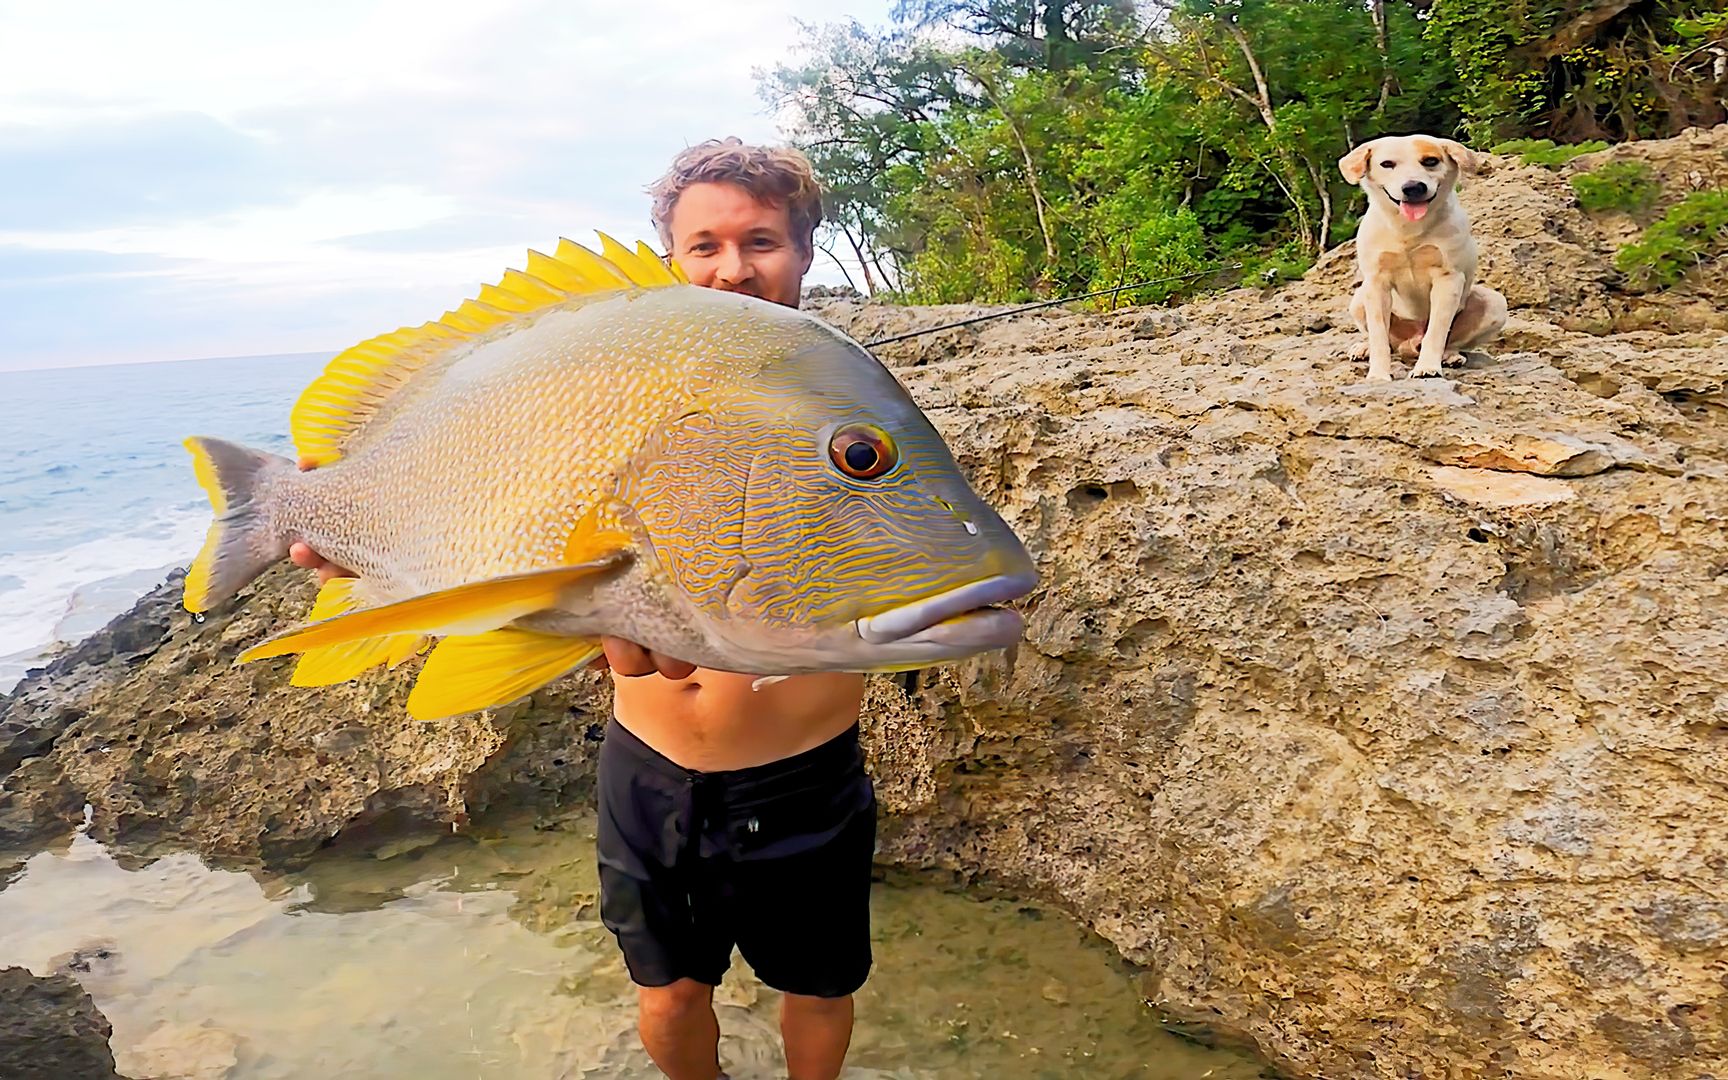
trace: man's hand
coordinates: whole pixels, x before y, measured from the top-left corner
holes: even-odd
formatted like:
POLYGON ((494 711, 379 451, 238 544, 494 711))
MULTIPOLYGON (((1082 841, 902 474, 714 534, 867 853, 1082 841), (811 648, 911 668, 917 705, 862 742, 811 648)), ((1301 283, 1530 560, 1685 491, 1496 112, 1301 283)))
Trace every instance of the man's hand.
MULTIPOLYGON (((296 542, 289 548, 289 557, 294 564, 305 569, 315 570, 320 587, 336 577, 348 577, 355 576, 352 571, 329 562, 321 557, 304 542, 296 542)), ((309 458, 300 458, 297 467, 302 471, 307 471, 315 467, 315 463, 309 458)))
POLYGON ((689 677, 696 670, 696 665, 647 650, 639 644, 615 637, 602 637, 603 654, 588 665, 595 670, 610 669, 620 675, 633 677, 653 674, 657 672, 665 678, 679 680, 689 677))

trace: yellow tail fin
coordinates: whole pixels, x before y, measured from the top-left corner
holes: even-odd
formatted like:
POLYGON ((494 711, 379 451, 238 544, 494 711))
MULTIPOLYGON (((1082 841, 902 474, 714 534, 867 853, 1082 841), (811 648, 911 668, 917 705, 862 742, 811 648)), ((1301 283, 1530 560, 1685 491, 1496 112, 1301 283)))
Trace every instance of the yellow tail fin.
POLYGON ((215 511, 202 548, 189 566, 183 585, 183 606, 189 611, 200 614, 232 596, 276 561, 287 556, 288 543, 274 529, 268 495, 272 474, 295 471, 293 461, 215 438, 191 437, 182 443, 192 456, 195 475, 215 511))

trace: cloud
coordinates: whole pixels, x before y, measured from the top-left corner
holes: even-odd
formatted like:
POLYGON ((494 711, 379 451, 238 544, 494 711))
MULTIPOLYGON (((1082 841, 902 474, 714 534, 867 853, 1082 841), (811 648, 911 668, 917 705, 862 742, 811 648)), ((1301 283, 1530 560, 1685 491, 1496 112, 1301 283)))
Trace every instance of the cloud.
MULTIPOLYGON (((10 5, 0 54, 0 284, 0 367, 334 349, 380 331, 434 317, 523 259, 525 248, 549 249, 560 236, 591 243, 594 229, 655 243, 644 189, 680 148, 716 134, 766 140, 778 137, 750 73, 785 57, 796 37, 796 0, 638 0, 630 4, 512 0, 486 5, 312 2, 273 8, 160 0, 156 4, 106 7, 101 23, 76 25, 45 5, 10 5)), ((828 16, 880 23, 888 0, 855 0, 828 16)), ((819 259, 811 283, 840 279, 819 259)))
POLYGON ((169 220, 270 202, 286 193, 282 177, 269 167, 268 155, 258 141, 206 115, 181 111, 123 119, 102 117, 89 122, 52 126, 13 126, 0 128, 0 229, 84 228, 147 220, 169 220))

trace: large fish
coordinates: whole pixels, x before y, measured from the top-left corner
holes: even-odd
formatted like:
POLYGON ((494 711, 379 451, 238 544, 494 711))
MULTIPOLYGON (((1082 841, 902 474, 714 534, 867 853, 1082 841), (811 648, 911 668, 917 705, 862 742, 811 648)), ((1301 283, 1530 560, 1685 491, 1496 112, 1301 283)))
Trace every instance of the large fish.
POLYGON ((451 715, 512 701, 597 657, 600 635, 618 635, 704 667, 770 676, 829 670, 899 671, 1012 645, 1024 626, 1007 604, 1036 586, 1035 566, 1020 541, 964 479, 944 442, 894 377, 862 347, 812 315, 743 295, 696 287, 641 243, 632 251, 601 233, 601 254, 565 240, 438 320, 373 338, 338 355, 300 397, 290 419, 296 450, 318 468, 209 437, 185 440, 216 517, 185 579, 184 606, 197 614, 229 598, 300 541, 357 575, 324 585, 305 625, 247 649, 240 662, 299 653, 294 685, 329 685, 432 648, 407 702, 415 717, 451 715))

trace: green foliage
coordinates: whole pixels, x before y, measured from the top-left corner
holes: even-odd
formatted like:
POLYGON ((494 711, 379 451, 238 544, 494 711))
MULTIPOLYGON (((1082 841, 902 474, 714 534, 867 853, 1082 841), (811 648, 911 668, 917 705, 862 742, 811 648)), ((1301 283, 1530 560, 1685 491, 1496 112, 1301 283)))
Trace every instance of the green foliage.
POLYGON ((1671 208, 1647 229, 1639 241, 1622 247, 1616 256, 1615 265, 1639 288, 1667 288, 1678 284, 1685 275, 1709 261, 1728 254, 1728 190, 1695 191, 1671 208))
POLYGON ((1695 50, 1700 43, 1726 39, 1719 0, 1435 0, 1423 31, 1426 39, 1447 56, 1456 76, 1456 94, 1472 138, 1484 142, 1531 132, 1571 142, 1596 137, 1616 139, 1673 135, 1689 125, 1709 126, 1727 119, 1709 53, 1695 50))
POLYGON ((1611 211, 1638 213, 1650 208, 1661 195, 1661 187, 1647 164, 1631 161, 1618 161, 1605 164, 1595 170, 1574 176, 1570 181, 1582 208, 1590 212, 1611 211))
MULTIPOLYGON (((827 191, 826 250, 868 275, 859 286, 919 302, 1029 300, 1178 275, 1189 279, 1147 287, 1124 299, 1151 303, 1234 282, 1297 276, 1322 252, 1354 233, 1364 200, 1339 174, 1337 160, 1353 146, 1382 134, 1424 131, 1491 146, 1552 168, 1607 145, 1604 138, 1711 120, 1710 47, 1728 34, 1716 0, 1578 0, 1156 0, 1150 7, 1123 0, 895 0, 895 21, 883 30, 850 23, 804 28, 803 46, 783 64, 758 75, 762 96, 787 119, 790 139, 810 154, 827 191), (1229 276, 1198 272, 1236 262, 1246 264, 1229 276)), ((1650 186, 1629 170, 1604 168, 1577 180, 1580 202, 1603 208, 1648 206, 1650 186)))
POLYGON ((1525 138, 1498 143, 1491 148, 1492 153, 1506 155, 1517 154, 1524 163, 1553 169, 1562 166, 1576 157, 1606 149, 1609 144, 1600 140, 1595 140, 1569 145, 1556 145, 1552 140, 1525 138))
POLYGON ((1244 282, 1260 286, 1274 285, 1298 279, 1313 265, 1314 257, 1293 243, 1287 243, 1271 249, 1257 252, 1244 252, 1239 256, 1244 266, 1238 272, 1244 282))

